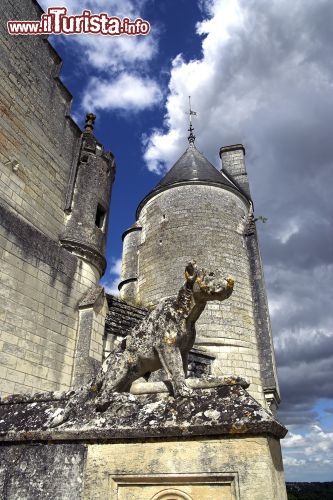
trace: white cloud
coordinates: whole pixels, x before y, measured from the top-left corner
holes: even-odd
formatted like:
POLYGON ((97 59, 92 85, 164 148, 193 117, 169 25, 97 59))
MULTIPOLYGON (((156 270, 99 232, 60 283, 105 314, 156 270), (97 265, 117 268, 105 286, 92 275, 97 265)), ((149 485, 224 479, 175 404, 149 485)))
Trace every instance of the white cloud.
POLYGON ((165 167, 163 155, 161 159, 161 153, 164 152, 164 157, 171 157, 174 161, 177 157, 179 152, 179 145, 182 140, 179 130, 171 130, 169 134, 166 137, 160 130, 156 130, 151 138, 146 136, 143 138, 143 142, 147 149, 145 155, 145 159, 148 165, 150 171, 159 174, 163 172, 165 167))
POLYGON ((292 218, 288 220, 286 220, 282 228, 276 232, 276 236, 275 237, 280 240, 282 244, 286 244, 289 240, 293 235, 298 233, 300 229, 300 223, 297 219, 293 218, 292 218))
POLYGON ((293 457, 286 456, 284 459, 284 465, 287 466, 302 466, 306 464, 305 460, 301 459, 297 459, 293 457))
MULTIPOLYGON (((148 64, 158 52, 157 33, 153 28, 147 36, 131 36, 123 35, 114 37, 110 36, 84 34, 60 37, 56 36, 51 37, 52 42, 57 45, 62 43, 71 44, 78 68, 82 66, 89 68, 88 73, 93 77, 86 77, 86 84, 83 94, 83 106, 90 110, 103 108, 110 109, 124 109, 136 112, 153 106, 160 102, 161 92, 158 83, 154 80, 147 77, 148 71, 148 64)), ((64 0, 61 5, 67 8, 69 15, 79 15, 83 9, 90 9, 93 14, 99 14, 104 12, 110 16, 116 16, 122 19, 127 16, 132 22, 137 18, 144 18, 142 12, 147 0, 86 0, 82 1, 74 0, 64 0)), ((43 9, 54 6, 53 0, 42 0, 43 9)))
MULTIPOLYGON (((149 171, 161 171, 165 165, 171 165, 184 147, 187 128, 187 119, 185 113, 187 109, 188 95, 192 96, 193 109, 198 112, 198 119, 195 119, 194 127, 199 131, 198 136, 201 149, 208 150, 211 143, 209 137, 216 135, 220 128, 222 120, 235 125, 235 121, 240 119, 239 112, 242 108, 230 110, 236 102, 227 103, 227 97, 224 101, 223 93, 227 91, 228 81, 224 82, 221 60, 229 40, 231 30, 236 26, 240 27, 243 23, 243 17, 237 1, 226 0, 218 2, 202 2, 213 17, 197 24, 197 33, 206 36, 202 43, 203 57, 199 60, 193 60, 186 62, 180 53, 173 61, 169 86, 169 93, 166 104, 165 124, 167 131, 156 130, 151 134, 145 156, 149 171), (227 118, 229 113, 232 120, 227 118)), ((220 140, 220 136, 215 145, 215 149, 220 140)), ((248 109, 248 104, 243 112, 248 109)))
MULTIPOLYGON (((146 6, 147 0, 72 0, 61 0, 61 6, 67 8, 67 15, 78 15, 85 9, 89 9, 94 14, 106 13, 109 17, 116 16, 120 18, 127 17, 132 20, 141 16, 142 9, 146 6)), ((56 6, 54 0, 41 0, 40 5, 46 10, 47 8, 56 6)))
POLYGON ((293 448, 297 447, 305 445, 304 444, 305 440, 303 436, 299 434, 294 434, 290 432, 286 437, 283 442, 284 449, 285 448, 293 448))
POLYGON ((330 474, 333 464, 333 433, 324 431, 319 425, 313 425, 305 430, 303 435, 289 433, 285 439, 281 441, 284 452, 284 463, 286 470, 287 480, 289 473, 294 480, 305 481, 311 479, 311 474, 321 475, 330 474))
POLYGON ((301 131, 314 125, 315 114, 311 104, 315 93, 323 99, 331 94, 331 86, 326 74, 327 68, 314 60, 309 60, 315 47, 308 31, 312 15, 310 2, 295 1, 291 9, 289 0, 274 0, 270 2, 255 0, 250 2, 231 0, 213 0, 203 2, 212 17, 197 24, 197 33, 204 37, 202 44, 202 59, 187 61, 180 54, 174 59, 169 84, 169 95, 166 102, 165 127, 162 131, 155 130, 151 135, 145 157, 149 169, 156 172, 156 165, 163 164, 170 166, 175 159, 174 148, 180 153, 184 148, 187 126, 186 112, 188 95, 192 96, 193 107, 198 113, 195 123, 197 142, 206 155, 214 155, 221 143, 228 144, 245 140, 254 155, 271 153, 263 149, 263 136, 271 131, 275 134, 277 125, 283 129, 281 121, 288 123, 287 127, 277 133, 287 133, 290 126, 299 126, 301 131), (166 152, 162 138, 172 147, 166 152), (178 138, 183 137, 183 142, 178 138))
MULTIPOLYGON (((104 72, 108 70, 122 70, 139 62, 149 61, 156 53, 157 49, 157 41, 155 36, 152 32, 147 36, 127 36, 125 35, 116 37, 84 34, 66 37, 66 41, 77 45, 80 50, 77 56, 79 61, 80 54, 85 62, 88 62, 92 67, 104 72)), ((67 8, 68 15, 79 15, 83 9, 89 9, 94 14, 106 13, 109 16, 116 16, 122 19, 127 16, 131 21, 142 16, 142 10, 147 1, 125 0, 63 0, 60 5, 67 8)), ((53 0, 42 0, 41 4, 45 10, 49 7, 55 6, 53 0)))
POLYGON ((106 80, 95 77, 91 78, 88 86, 85 91, 82 102, 84 108, 88 110, 107 109, 118 109, 126 111, 140 111, 144 109, 149 108, 160 102, 162 95, 159 87, 154 80, 127 73, 123 73, 113 80, 106 80))
POLYGON ((111 262, 110 274, 111 274, 115 275, 120 276, 121 272, 122 260, 123 259, 119 258, 114 260, 111 262))
POLYGON ((279 345, 288 343, 293 335, 293 331, 296 330, 295 335, 299 336, 300 343, 305 338, 309 339, 309 335, 312 330, 311 339, 318 329, 333 334, 333 320, 332 315, 327 313, 330 309, 332 298, 331 282, 333 278, 333 264, 321 264, 302 270, 291 264, 286 260, 285 264, 271 264, 266 266, 265 273, 269 296, 269 301, 271 316, 277 332, 276 341, 279 345))
POLYGON ((203 47, 206 58, 214 60, 218 48, 214 45, 216 41, 221 45, 230 39, 231 35, 231 30, 236 26, 243 25, 244 21, 242 8, 241 10, 238 0, 220 0, 219 2, 210 0, 204 0, 201 4, 202 9, 209 13, 210 19, 203 20, 203 21, 197 24, 197 33, 201 35, 206 35, 215 33, 217 40, 212 37, 207 37, 203 42, 203 47))
POLYGON ((82 54, 87 62, 94 68, 102 72, 117 71, 122 71, 130 67, 135 67, 138 63, 147 62, 156 54, 157 46, 153 36, 128 36, 124 35, 115 37, 111 37, 100 35, 94 35, 84 34, 82 35, 76 35, 72 37, 72 42, 76 42, 82 49, 82 54))
POLYGON ((117 296, 119 295, 118 285, 120 281, 122 260, 123 259, 119 258, 111 261, 111 264, 108 277, 104 277, 102 281, 102 285, 104 286, 106 292, 112 295, 117 296))

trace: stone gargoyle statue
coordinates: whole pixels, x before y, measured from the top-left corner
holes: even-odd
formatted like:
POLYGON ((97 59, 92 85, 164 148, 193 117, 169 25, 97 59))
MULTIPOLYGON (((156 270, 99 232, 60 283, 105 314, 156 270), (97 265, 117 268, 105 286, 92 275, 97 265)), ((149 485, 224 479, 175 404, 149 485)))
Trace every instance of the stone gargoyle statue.
POLYGON ((89 399, 96 398, 96 410, 105 411, 110 404, 111 393, 129 391, 132 383, 140 378, 163 367, 172 385, 174 396, 190 396, 193 390, 186 385, 186 377, 188 361, 188 355, 195 342, 195 323, 203 311, 207 302, 215 300, 221 301, 229 298, 233 290, 234 281, 231 277, 225 278, 219 271, 213 272, 198 268, 194 260, 185 267, 185 282, 176 295, 161 300, 155 309, 142 320, 139 325, 135 326, 125 340, 125 348, 123 345, 110 354, 103 364, 98 374, 86 385, 76 389, 70 397, 66 407, 55 412, 49 425, 54 427, 66 421, 74 409, 89 399))

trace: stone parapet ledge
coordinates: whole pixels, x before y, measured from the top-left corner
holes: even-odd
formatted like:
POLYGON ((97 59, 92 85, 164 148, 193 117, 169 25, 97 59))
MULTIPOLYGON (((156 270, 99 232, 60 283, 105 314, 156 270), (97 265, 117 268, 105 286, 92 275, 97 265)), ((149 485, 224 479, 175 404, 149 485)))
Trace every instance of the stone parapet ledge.
MULTIPOLYGON (((207 376, 198 378, 190 378, 186 379, 186 385, 192 389, 202 389, 215 388, 221 386, 229 386, 238 385, 246 389, 250 386, 249 381, 241 377, 235 375, 217 376, 211 376, 207 376)), ((145 382, 144 379, 139 379, 131 385, 130 393, 135 395, 161 393, 168 393, 172 392, 172 388, 171 383, 167 381, 153 382, 145 382)))
POLYGON ((113 393, 109 409, 102 413, 96 412, 96 405, 93 399, 76 409, 75 414, 66 422, 55 428, 49 428, 48 423, 55 411, 65 406, 67 397, 58 395, 58 399, 38 400, 27 402, 14 402, 0 405, 0 442, 40 441, 96 441, 111 442, 115 440, 131 440, 135 439, 202 436, 258 435, 265 436, 269 435, 278 438, 284 437, 287 431, 281 424, 256 401, 248 393, 240 384, 234 385, 220 385, 216 387, 194 389, 194 396, 175 398, 167 394, 149 394, 135 395, 127 393, 113 393))
MULTIPOLYGON (((58 401, 67 401, 74 392, 75 390, 74 389, 67 391, 53 391, 39 392, 31 394, 12 394, 0 400, 0 405, 11 405, 27 403, 47 402, 58 401)), ((195 389, 201 388, 204 389, 231 385, 239 385, 245 389, 249 387, 249 383, 245 378, 230 374, 231 375, 219 376, 208 376, 197 378, 190 378, 186 379, 186 383, 190 388, 195 389)), ((130 393, 134 395, 147 394, 168 393, 172 392, 172 388, 171 383, 167 381, 153 382, 146 382, 144 378, 140 378, 131 385, 130 393)))

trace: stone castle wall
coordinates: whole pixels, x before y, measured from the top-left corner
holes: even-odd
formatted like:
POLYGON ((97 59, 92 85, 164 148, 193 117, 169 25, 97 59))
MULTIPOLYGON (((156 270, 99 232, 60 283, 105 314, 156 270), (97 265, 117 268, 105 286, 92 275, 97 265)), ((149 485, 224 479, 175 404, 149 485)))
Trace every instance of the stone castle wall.
POLYGON ((18 2, 3 0, 0 7, 1 19, 1 58, 0 62, 1 78, 0 98, 2 119, 2 127, 0 155, 1 167, 1 195, 8 205, 37 228, 52 238, 58 238, 63 228, 65 202, 71 168, 72 164, 76 162, 81 132, 68 115, 72 98, 70 94, 58 78, 62 60, 43 36, 14 36, 7 33, 6 20, 16 19, 37 20, 41 10, 32 2, 18 2), (14 173, 12 169, 11 161, 19 161, 19 169, 14 173))
POLYGON ((182 284, 185 266, 188 261, 195 258, 199 267, 210 269, 221 269, 235 279, 234 292, 229 299, 221 303, 215 302, 209 303, 197 323, 197 346, 205 347, 216 356, 212 369, 215 375, 235 373, 248 378, 252 382, 249 391, 258 401, 263 402, 262 384, 255 326, 248 255, 243 234, 244 226, 248 213, 248 204, 240 197, 227 190, 212 186, 202 185, 186 185, 179 187, 174 187, 161 193, 149 200, 140 213, 139 222, 142 227, 141 243, 139 247, 138 280, 137 300, 145 305, 154 304, 162 297, 176 293, 182 284))
MULTIPOLYGON (((6 20, 36 20, 42 12, 36 2, 18 2, 3 0, 0 5, 1 23, 1 51, 0 68, 2 76, 0 86, 1 127, 0 144, 0 272, 1 276, 0 327, 0 394, 46 390, 67 389, 71 384, 79 321, 78 303, 91 287, 95 286, 100 276, 98 271, 94 266, 65 250, 59 243, 59 238, 64 229, 66 200, 74 169, 77 164, 81 132, 68 115, 72 97, 57 77, 62 62, 56 52, 42 36, 10 36, 6 30, 6 20)), ((93 355, 101 360, 100 346, 93 355)))
POLYGON ((58 243, 50 239, 8 209, 1 209, 0 250, 1 265, 0 344, 0 392, 2 396, 10 393, 65 389, 70 386, 71 381, 78 323, 77 297, 82 297, 90 287, 94 286, 99 277, 95 269, 87 263, 81 262, 73 255, 62 249, 58 243))

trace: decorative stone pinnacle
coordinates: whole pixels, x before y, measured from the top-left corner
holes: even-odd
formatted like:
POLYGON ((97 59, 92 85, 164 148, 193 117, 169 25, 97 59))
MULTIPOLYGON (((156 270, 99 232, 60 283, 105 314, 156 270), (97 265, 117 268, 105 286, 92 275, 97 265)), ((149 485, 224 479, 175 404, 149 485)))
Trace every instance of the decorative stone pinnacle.
POLYGON ((96 115, 92 113, 88 113, 87 115, 86 113, 86 121, 84 129, 85 133, 90 133, 93 131, 95 119, 96 119, 96 115))

